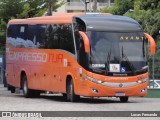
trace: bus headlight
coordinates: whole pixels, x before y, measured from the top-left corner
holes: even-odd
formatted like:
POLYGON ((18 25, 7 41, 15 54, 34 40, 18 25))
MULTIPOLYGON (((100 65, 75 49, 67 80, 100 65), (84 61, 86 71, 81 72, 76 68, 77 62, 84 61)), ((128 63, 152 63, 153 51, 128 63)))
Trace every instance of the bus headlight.
POLYGON ((102 83, 102 81, 88 76, 85 77, 90 81, 98 84, 102 83))
POLYGON ((148 80, 148 78, 143 78, 145 79, 138 80, 137 83, 141 84, 147 82, 148 80))

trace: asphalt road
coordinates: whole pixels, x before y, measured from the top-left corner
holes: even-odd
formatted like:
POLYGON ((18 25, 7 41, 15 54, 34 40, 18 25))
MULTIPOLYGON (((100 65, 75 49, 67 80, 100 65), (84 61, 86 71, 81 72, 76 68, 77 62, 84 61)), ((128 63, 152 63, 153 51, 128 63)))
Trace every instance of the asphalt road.
MULTIPOLYGON (((1 85, 0 86, 0 111, 160 111, 160 98, 141 98, 133 97, 129 98, 129 102, 125 103, 121 103, 118 98, 92 98, 94 99, 86 98, 81 98, 80 101, 76 102, 77 103, 66 102, 62 95, 58 94, 48 96, 44 95, 38 98, 24 98, 22 94, 11 94, 10 91, 9 91, 1 85)), ((119 119, 126 120, 129 118, 109 118, 112 119, 119 119)), ((91 120, 96 120, 96 118, 92 116, 91 120)), ((84 120, 84 118, 74 118, 80 120, 84 120)), ((152 118, 144 118, 147 120, 148 120, 152 118)), ((153 118, 159 120, 160 120, 160 118, 153 118)), ((105 119, 102 117, 98 118, 101 119, 105 119)), ((57 119, 62 119, 58 117, 57 119)), ((65 119, 69 119, 67 118, 62 118, 65 119)))

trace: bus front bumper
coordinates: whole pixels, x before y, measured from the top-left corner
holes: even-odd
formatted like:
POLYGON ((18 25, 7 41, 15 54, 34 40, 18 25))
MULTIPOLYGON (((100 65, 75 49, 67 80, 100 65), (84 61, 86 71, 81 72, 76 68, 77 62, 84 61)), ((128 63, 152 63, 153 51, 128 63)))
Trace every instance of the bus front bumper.
POLYGON ((92 97, 115 97, 130 96, 139 96, 141 97, 146 96, 147 92, 147 89, 148 81, 147 81, 143 83, 127 87, 125 83, 118 83, 114 85, 116 86, 109 86, 111 87, 102 84, 98 84, 88 81, 90 83, 87 83, 85 90, 86 91, 82 94, 85 96, 92 97))

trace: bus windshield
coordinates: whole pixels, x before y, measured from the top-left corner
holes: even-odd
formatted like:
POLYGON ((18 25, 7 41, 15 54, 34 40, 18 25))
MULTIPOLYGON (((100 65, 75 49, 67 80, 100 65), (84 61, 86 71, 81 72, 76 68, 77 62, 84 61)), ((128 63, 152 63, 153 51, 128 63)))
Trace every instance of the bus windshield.
POLYGON ((92 31, 88 31, 87 33, 90 39, 91 51, 90 56, 91 54, 89 67, 92 72, 108 75, 126 75, 124 76, 139 74, 143 72, 147 72, 146 52, 146 43, 143 37, 143 32, 104 32, 92 31))

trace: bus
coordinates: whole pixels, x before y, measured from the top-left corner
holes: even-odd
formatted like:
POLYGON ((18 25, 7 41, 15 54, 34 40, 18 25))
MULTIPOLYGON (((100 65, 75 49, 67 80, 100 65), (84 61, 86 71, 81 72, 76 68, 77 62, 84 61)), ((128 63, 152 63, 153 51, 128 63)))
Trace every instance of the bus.
POLYGON ((56 14, 52 16, 47 16, 23 19, 16 19, 9 21, 7 28, 6 45, 6 78, 9 90, 14 93, 16 88, 22 89, 25 98, 38 96, 43 92, 48 91, 57 93, 62 93, 66 100, 72 102, 76 101, 81 97, 118 97, 121 102, 127 102, 129 97, 134 96, 139 96, 144 97, 147 93, 147 87, 149 78, 148 75, 147 54, 155 55, 156 47, 154 39, 148 34, 144 32, 138 22, 128 17, 108 14, 96 14, 74 13, 65 13, 61 14, 56 14), (147 49, 149 44, 149 52, 147 49))

